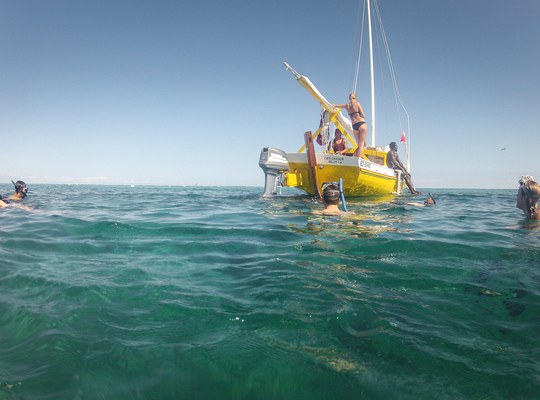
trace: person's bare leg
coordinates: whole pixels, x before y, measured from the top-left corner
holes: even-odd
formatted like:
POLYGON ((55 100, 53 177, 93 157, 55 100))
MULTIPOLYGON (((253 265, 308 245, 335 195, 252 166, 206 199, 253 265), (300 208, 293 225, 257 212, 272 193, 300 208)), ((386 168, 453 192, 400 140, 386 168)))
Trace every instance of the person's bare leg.
POLYGON ((406 184, 412 194, 419 194, 421 193, 417 191, 414 185, 410 176, 411 175, 405 174, 404 177, 406 184))
POLYGON ((361 144, 361 139, 359 131, 355 130, 353 130, 353 133, 358 147, 356 149, 353 154, 353 156, 358 157, 359 157, 359 153, 361 144))
POLYGON ((365 144, 365 141, 367 133, 367 125, 363 124, 359 129, 358 131, 354 131, 356 139, 357 139, 358 147, 357 151, 355 151, 355 155, 358 157, 362 157, 365 144))

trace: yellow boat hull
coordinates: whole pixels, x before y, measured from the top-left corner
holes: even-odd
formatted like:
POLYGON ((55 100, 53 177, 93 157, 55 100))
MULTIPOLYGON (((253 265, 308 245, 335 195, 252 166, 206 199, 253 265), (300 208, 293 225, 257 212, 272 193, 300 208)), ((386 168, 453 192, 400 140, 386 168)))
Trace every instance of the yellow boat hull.
MULTIPOLYGON (((401 177, 392 169, 369 161, 362 158, 330 154, 316 154, 317 164, 315 168, 319 185, 325 182, 337 182, 341 177, 345 196, 355 197, 384 195, 401 193, 402 189, 401 177)), ((296 187, 310 194, 315 194, 315 189, 312 170, 309 166, 306 153, 287 153, 289 171, 285 173, 283 184, 287 186, 296 187)))

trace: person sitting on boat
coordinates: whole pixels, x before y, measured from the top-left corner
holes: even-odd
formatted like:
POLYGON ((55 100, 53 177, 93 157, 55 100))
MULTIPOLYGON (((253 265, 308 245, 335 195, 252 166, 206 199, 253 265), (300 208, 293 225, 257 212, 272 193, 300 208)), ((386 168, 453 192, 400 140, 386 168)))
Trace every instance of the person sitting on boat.
POLYGON ((524 212, 528 219, 535 220, 540 220, 540 211, 538 203, 540 198, 540 185, 534 181, 532 177, 525 177, 519 180, 520 186, 518 191, 516 207, 520 209, 524 212))
POLYGON ((398 170, 402 171, 405 181, 411 193, 415 195, 421 193, 416 190, 412 181, 411 176, 399 158, 397 151, 398 149, 396 142, 392 142, 389 144, 390 150, 387 154, 387 167, 395 169, 393 170, 398 170))
POLYGON ((27 196, 28 189, 26 183, 20 180, 16 182, 11 181, 15 188, 15 192, 6 199, 2 199, 4 200, 4 203, 7 199, 8 201, 12 200, 19 201, 23 199, 27 196))
POLYGON ((338 154, 343 155, 347 152, 348 148, 347 141, 344 139, 340 130, 336 128, 335 130, 333 144, 332 142, 332 147, 334 151, 335 154, 338 154))
POLYGON ((358 147, 354 152, 354 156, 358 157, 362 157, 365 141, 367 133, 367 126, 365 120, 365 114, 360 103, 357 100, 356 94, 354 92, 349 94, 349 103, 343 104, 333 104, 334 107, 345 108, 347 111, 351 120, 353 131, 358 147))
POLYGON ((314 211, 315 214, 330 215, 330 216, 343 214, 344 212, 340 210, 338 206, 340 202, 341 193, 338 185, 333 182, 328 183, 324 183, 322 187, 322 199, 325 205, 325 209, 321 211, 320 210, 314 211))

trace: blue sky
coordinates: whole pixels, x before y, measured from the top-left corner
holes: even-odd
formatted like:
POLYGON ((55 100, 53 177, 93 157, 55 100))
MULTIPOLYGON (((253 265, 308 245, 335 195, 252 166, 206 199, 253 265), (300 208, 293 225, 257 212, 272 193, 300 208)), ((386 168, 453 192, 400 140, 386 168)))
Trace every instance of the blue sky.
MULTIPOLYGON (((358 45, 362 1, 295 0, 159 1, 0 0, 0 133, 3 144, 0 183, 21 178, 28 183, 74 183, 200 185, 263 185, 264 176, 257 164, 261 147, 271 146, 294 152, 302 145, 304 131, 318 129, 319 106, 284 68, 281 62, 288 61, 297 71, 309 77, 331 102, 345 102, 353 84, 358 45)), ((402 99, 411 117, 412 173, 417 187, 514 188, 521 174, 540 176, 538 153, 540 146, 540 48, 540 1, 516 0, 511 5, 503 0, 448 1, 420 0, 400 1, 378 0, 402 99)), ((395 109, 393 97, 384 98, 391 81, 377 79, 377 144, 400 140, 399 127, 394 127, 395 109)), ((367 70, 362 65, 357 96, 370 116, 367 70)), ((383 50, 376 43, 376 56, 383 50)))

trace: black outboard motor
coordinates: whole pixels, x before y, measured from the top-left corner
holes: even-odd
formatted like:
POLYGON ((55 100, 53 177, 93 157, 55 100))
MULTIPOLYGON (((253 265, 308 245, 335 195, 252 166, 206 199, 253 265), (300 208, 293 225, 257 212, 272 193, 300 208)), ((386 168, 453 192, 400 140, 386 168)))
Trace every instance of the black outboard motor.
POLYGON ((276 190, 278 183, 278 178, 283 171, 288 171, 288 162, 286 153, 279 149, 268 147, 262 149, 260 156, 259 165, 263 170, 265 174, 265 185, 263 197, 269 197, 277 194, 276 190))

